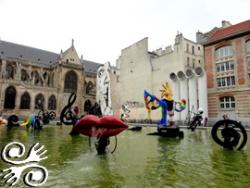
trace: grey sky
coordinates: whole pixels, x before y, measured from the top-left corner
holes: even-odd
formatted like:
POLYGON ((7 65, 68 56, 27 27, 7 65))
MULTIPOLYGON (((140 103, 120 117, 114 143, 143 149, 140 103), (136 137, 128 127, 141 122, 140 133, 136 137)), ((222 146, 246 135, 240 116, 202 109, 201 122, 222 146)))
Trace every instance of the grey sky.
POLYGON ((121 49, 126 47, 145 37, 149 37, 149 50, 154 50, 158 48, 173 44, 177 30, 183 33, 186 38, 194 40, 196 31, 206 32, 216 26, 220 26, 222 20, 228 20, 233 24, 250 19, 249 15, 250 0, 147 0, 0 0, 0 35, 1 39, 58 53, 62 50, 66 50, 71 44, 71 39, 74 38, 75 42, 75 46, 79 56, 83 55, 84 59, 95 61, 99 63, 104 63, 109 60, 113 65, 120 54, 121 49))

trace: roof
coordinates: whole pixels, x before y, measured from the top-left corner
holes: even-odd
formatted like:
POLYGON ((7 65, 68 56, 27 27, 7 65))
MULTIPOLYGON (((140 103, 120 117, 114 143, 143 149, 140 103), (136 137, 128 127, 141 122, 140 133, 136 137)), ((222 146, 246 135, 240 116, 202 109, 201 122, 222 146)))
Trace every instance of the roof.
POLYGON ((250 20, 246 20, 246 21, 233 25, 229 26, 225 28, 220 28, 213 32, 212 33, 208 38, 209 42, 211 42, 226 38, 230 37, 250 31, 250 20))
POLYGON ((56 62, 59 55, 55 53, 39 49, 18 44, 13 43, 0 40, 0 58, 8 58, 21 59, 30 61, 35 64, 39 64, 48 66, 56 62))
MULTIPOLYGON (((35 64, 49 66, 57 62, 57 61, 60 56, 59 54, 39 49, 22 45, 14 43, 4 41, 0 40, 0 58, 13 59, 20 59, 30 61, 35 64)), ((97 70, 102 64, 86 60, 81 60, 81 63, 83 63, 85 68, 85 72, 92 73, 96 74, 97 70)))
POLYGON ((91 61, 85 60, 81 60, 81 63, 83 63, 85 70, 85 72, 92 73, 96 74, 97 73, 97 69, 104 64, 96 63, 91 61))

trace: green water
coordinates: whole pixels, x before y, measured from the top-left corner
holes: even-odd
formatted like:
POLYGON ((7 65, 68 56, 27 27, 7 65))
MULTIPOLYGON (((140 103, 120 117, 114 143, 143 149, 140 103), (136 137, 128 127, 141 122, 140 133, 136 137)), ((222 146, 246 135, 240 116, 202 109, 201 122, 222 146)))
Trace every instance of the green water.
MULTIPOLYGON (((192 187, 216 187, 220 188, 237 187, 237 188, 250 187, 250 145, 248 140, 247 148, 243 151, 232 151, 224 150, 214 143, 210 134, 210 129, 204 130, 196 130, 194 133, 184 129, 184 139, 180 140, 176 139, 162 138, 155 136, 148 136, 147 133, 156 131, 154 128, 145 128, 140 132, 124 131, 118 138, 118 147, 114 154, 110 154, 98 156, 93 148, 89 148, 88 138, 83 136, 71 137, 69 134, 71 127, 46 126, 42 131, 38 132, 27 131, 24 127, 13 129, 9 131, 5 128, 0 128, 0 144, 1 150, 9 141, 20 141, 28 147, 37 142, 44 144, 48 152, 48 159, 39 163, 48 168, 49 174, 48 180, 43 187, 56 187, 60 188, 73 187, 138 187, 192 187)), ((0 169, 11 167, 0 160, 0 169)), ((114 139, 111 139, 110 150, 114 145, 114 139)), ((23 182, 19 181, 18 187, 24 187, 23 182)))

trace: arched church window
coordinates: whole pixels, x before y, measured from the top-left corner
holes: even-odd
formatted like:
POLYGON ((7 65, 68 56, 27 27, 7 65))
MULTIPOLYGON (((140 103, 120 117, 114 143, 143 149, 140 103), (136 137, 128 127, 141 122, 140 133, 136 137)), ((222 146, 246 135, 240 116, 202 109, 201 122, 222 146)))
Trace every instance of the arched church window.
POLYGON ((35 99, 35 109, 44 109, 44 102, 45 100, 43 95, 42 94, 38 94, 35 99))
POLYGON ((56 110, 56 97, 53 95, 52 94, 49 98, 48 103, 48 110, 56 110))
POLYGON ((30 107, 30 96, 28 92, 24 92, 22 96, 21 97, 20 109, 29 109, 30 107))
POLYGON ((64 85, 64 92, 69 93, 76 92, 77 90, 77 76, 75 72, 74 71, 70 71, 66 73, 64 85))
POLYGON ((89 112, 92 106, 91 101, 90 100, 86 100, 84 104, 84 110, 85 112, 89 112))
POLYGON ((46 72, 44 72, 43 75, 44 80, 46 80, 48 76, 48 73, 46 72))
POLYGON ((34 77, 34 81, 35 85, 39 84, 40 78, 39 74, 36 70, 33 75, 34 77))
POLYGON ((6 70, 6 79, 14 79, 14 67, 12 65, 8 64, 7 63, 6 70))
POLYGON ((22 69, 21 72, 21 80, 25 82, 27 82, 29 80, 29 76, 27 72, 25 71, 27 70, 22 69))
POLYGON ((15 107, 16 91, 15 87, 11 86, 10 86, 6 89, 5 93, 4 108, 7 109, 14 109, 15 107))
POLYGON ((90 81, 89 81, 86 88, 86 94, 93 94, 94 84, 90 81))

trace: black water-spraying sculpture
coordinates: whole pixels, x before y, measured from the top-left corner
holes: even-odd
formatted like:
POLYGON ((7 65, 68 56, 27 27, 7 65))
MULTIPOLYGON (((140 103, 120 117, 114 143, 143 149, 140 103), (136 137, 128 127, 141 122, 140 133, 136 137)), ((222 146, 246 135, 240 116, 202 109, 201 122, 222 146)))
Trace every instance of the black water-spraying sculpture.
POLYGON ((245 129, 242 125, 241 122, 238 122, 227 118, 227 115, 224 115, 223 118, 224 119, 217 122, 216 122, 212 128, 211 133, 212 137, 216 143, 220 145, 224 148, 233 150, 231 149, 241 150, 246 145, 247 141, 247 133, 245 129))
POLYGON ((44 125, 47 124, 51 123, 50 122, 50 120, 54 120, 56 117, 56 113, 54 111, 50 111, 50 112, 46 110, 43 109, 39 111, 38 115, 39 119, 41 119, 44 125))

